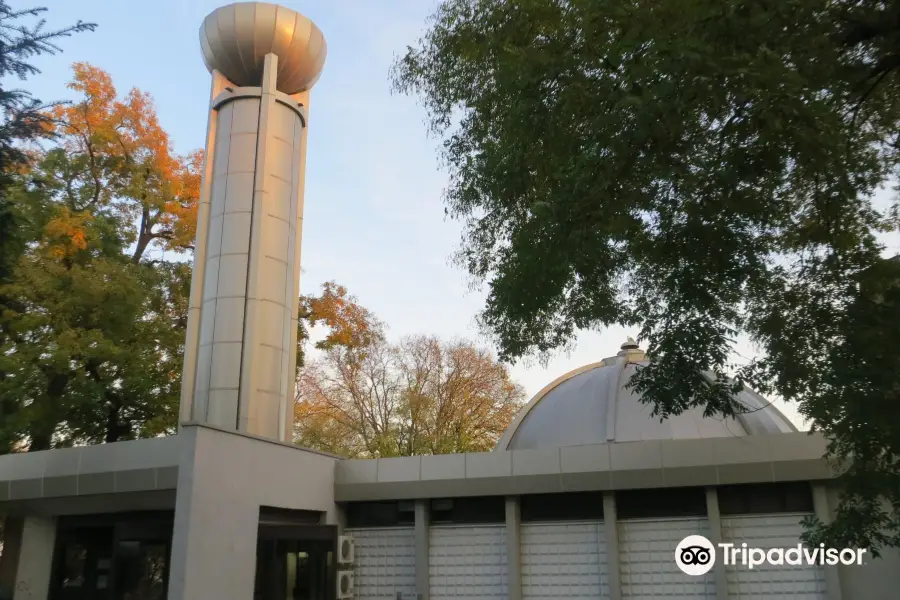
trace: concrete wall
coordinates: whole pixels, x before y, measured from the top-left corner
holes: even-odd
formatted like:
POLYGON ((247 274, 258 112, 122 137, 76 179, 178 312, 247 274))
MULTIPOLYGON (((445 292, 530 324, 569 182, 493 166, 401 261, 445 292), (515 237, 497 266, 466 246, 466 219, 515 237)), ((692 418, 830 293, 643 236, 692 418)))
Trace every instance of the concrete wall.
MULTIPOLYGON (((882 551, 879 559, 868 558, 863 566, 841 566, 837 568, 842 600, 854 600, 858 599, 873 600, 895 600, 900 597, 900 549, 892 548, 882 551)), ((827 510, 832 516, 840 501, 840 492, 838 488, 832 485, 826 488, 827 510)))
POLYGON ((56 530, 55 519, 39 517, 28 517, 24 520, 18 560, 18 564, 14 596, 14 600, 44 600, 48 597, 56 530))
POLYGON ((202 426, 185 424, 180 435, 189 440, 179 476, 168 600, 219 600, 223 598, 252 598, 255 577, 257 530, 260 506, 320 511, 335 519, 333 494, 335 458, 280 443, 202 426))
POLYGON ((3 536, 2 545, 3 549, 0 553, 0 596, 14 589, 17 571, 23 531, 24 518, 5 517, 3 525, 3 536))

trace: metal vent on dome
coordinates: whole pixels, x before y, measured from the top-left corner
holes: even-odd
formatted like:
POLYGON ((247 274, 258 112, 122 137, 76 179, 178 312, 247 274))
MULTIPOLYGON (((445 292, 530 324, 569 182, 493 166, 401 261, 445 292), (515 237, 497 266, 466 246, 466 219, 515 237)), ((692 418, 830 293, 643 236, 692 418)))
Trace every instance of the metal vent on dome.
POLYGON ((628 337, 626 342, 621 345, 620 350, 639 350, 639 345, 632 337, 628 337))

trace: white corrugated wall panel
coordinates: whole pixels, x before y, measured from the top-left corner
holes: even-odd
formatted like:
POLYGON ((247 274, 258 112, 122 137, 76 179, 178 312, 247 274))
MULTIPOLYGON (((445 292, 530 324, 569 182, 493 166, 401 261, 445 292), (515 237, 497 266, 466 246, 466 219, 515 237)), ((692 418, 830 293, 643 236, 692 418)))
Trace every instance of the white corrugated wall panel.
POLYGON ((675 550, 679 542, 689 535, 702 535, 709 538, 708 520, 704 518, 677 519, 623 520, 618 522, 621 581, 623 598, 647 600, 657 598, 716 599, 714 575, 712 571, 703 577, 691 577, 681 572, 675 562, 675 550))
MULTIPOLYGON (((726 566, 729 595, 732 600, 754 599, 759 600, 788 598, 792 600, 821 600, 826 598, 824 567, 816 565, 760 565, 751 570, 745 566, 726 566)), ((738 546, 745 542, 750 547, 767 549, 796 547, 803 532, 801 521, 805 515, 795 514, 777 514, 773 515, 756 515, 722 517, 722 541, 734 543, 738 546)))
POLYGON ((581 522, 531 523, 521 525, 522 592, 524 600, 536 600, 556 598, 564 598, 574 600, 601 600, 609 597, 604 527, 601 521, 581 522))
POLYGON ((405 597, 415 597, 415 545, 414 530, 411 526, 401 528, 380 528, 348 529, 344 532, 355 539, 355 598, 362 600, 394 600, 398 591, 405 597))
POLYGON ((431 600, 438 600, 464 598, 471 600, 505 600, 507 593, 507 554, 505 526, 490 525, 486 526, 432 526, 429 533, 429 567, 431 600))

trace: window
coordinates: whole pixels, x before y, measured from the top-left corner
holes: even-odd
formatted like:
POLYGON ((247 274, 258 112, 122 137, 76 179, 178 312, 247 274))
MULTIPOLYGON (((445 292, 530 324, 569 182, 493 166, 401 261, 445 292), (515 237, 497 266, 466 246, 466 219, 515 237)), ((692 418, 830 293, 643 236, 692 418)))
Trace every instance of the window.
POLYGON ((591 492, 587 493, 565 493, 526 495, 520 498, 521 520, 524 522, 545 521, 588 520, 603 519, 603 495, 599 492, 591 492))
POLYGON ((707 516, 706 496, 704 488, 661 488, 663 489, 633 490, 616 492, 617 517, 621 519, 653 518, 707 516))
POLYGON ((415 516, 414 503, 410 501, 392 501, 388 502, 353 502, 346 505, 347 526, 351 528, 378 527, 383 527, 403 525, 413 525, 415 516))
POLYGON ((64 552, 63 567, 64 570, 62 584, 62 588, 82 588, 85 584, 85 573, 87 561, 87 548, 84 544, 73 543, 66 545, 64 552))
POLYGON ((166 595, 166 570, 168 555, 167 543, 149 543, 137 541, 120 541, 117 546, 115 558, 116 566, 117 593, 122 595, 123 600, 163 600, 166 595))
POLYGON ((259 512, 259 523, 262 525, 286 525, 309 524, 319 524, 322 520, 323 513, 315 511, 287 509, 274 507, 261 506, 259 512))
POLYGON ((474 524, 479 523, 505 523, 505 498, 501 496, 491 496, 487 497, 478 497, 443 499, 436 499, 431 501, 431 508, 430 521, 435 524, 466 523, 474 524))
POLYGON ((792 482, 786 483, 755 484, 724 486, 718 488, 717 492, 720 514, 725 515, 754 514, 801 513, 808 513, 813 512, 813 505, 811 488, 807 482, 792 482))

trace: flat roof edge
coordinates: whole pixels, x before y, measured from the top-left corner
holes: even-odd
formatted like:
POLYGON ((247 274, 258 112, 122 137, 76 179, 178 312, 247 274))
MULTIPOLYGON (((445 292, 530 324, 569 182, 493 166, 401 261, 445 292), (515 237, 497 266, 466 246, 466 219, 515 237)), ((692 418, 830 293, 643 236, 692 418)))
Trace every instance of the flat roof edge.
POLYGON ((781 481, 830 479, 835 475, 825 459, 826 441, 820 434, 798 432, 739 437, 680 440, 657 440, 545 449, 339 461, 335 467, 335 501, 343 501, 484 495, 509 495, 573 491, 702 486, 781 481))

